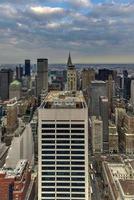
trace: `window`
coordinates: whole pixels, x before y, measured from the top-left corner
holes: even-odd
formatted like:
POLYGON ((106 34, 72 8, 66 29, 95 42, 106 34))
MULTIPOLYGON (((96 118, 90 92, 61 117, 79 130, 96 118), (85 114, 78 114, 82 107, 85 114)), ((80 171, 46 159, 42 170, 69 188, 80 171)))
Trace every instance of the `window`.
POLYGON ((55 148, 60 149, 70 149, 70 146, 62 145, 57 145, 57 147, 55 148))
POLYGON ((71 143, 74 144, 84 144, 84 140, 72 140, 71 143))
POLYGON ((72 188, 71 191, 74 192, 85 192, 85 189, 83 188, 72 188))
POLYGON ((57 188, 57 191, 61 192, 59 191, 64 192, 70 192, 70 188, 57 188))
POLYGON ((57 175, 70 176, 70 172, 57 172, 57 175))
POLYGON ((70 154, 70 151, 58 151, 55 153, 60 154, 70 154))
POLYGON ((42 177, 42 181, 55 181, 55 177, 42 177))
POLYGON ((82 182, 80 181, 85 181, 85 178, 82 178, 78 177, 80 178, 75 177, 71 177, 71 181, 82 182))
POLYGON ((42 144, 55 144, 55 140, 44 140, 43 139, 42 144))
POLYGON ((68 140, 57 140, 57 144, 64 144, 62 143, 67 144, 71 142, 68 140))
POLYGON ((83 172, 71 172, 71 175, 74 176, 84 176, 86 174, 83 172))
POLYGON ((42 161, 42 165, 55 165, 55 161, 42 161))
POLYGON ((85 170, 85 168, 83 167, 71 167, 71 170, 85 170))
POLYGON ((57 170, 70 170, 70 167, 67 167, 63 166, 61 167, 57 167, 57 170))
POLYGON ((84 138, 84 135, 72 135, 71 138, 84 138))
POLYGON ((55 135, 42 135, 42 139, 45 138, 55 138, 55 135))
POLYGON ((70 135, 57 135, 57 138, 70 138, 70 135))
POLYGON ((57 128, 69 128, 70 126, 70 124, 57 124, 57 128))
POLYGON ((73 161, 72 160, 71 165, 85 165, 85 162, 73 161))
POLYGON ((71 128, 84 128, 84 124, 71 124, 71 128))
POLYGON ((48 159, 55 159, 55 156, 42 156, 42 159, 45 159, 43 160, 48 159))
POLYGON ((42 176, 53 175, 55 175, 55 172, 42 172, 42 176))
POLYGON ((49 192, 50 191, 55 191, 55 188, 42 188, 42 191, 48 192, 47 191, 49 192))
POLYGON ((70 165, 70 161, 57 161, 57 165, 70 165))
POLYGON ((42 186, 55 186, 55 183, 53 182, 42 182, 42 186))
POLYGON ((84 133, 84 130, 79 129, 77 130, 71 130, 71 133, 84 133))
POLYGON ((70 177, 57 177, 57 181, 70 181, 70 177))
POLYGON ((84 149, 86 147, 82 146, 74 145, 74 147, 72 144, 71 149, 84 149))
POLYGON ((59 129, 61 130, 56 130, 57 133, 70 133, 70 130, 66 129, 59 129))
POLYGON ((55 151, 42 151, 42 155, 49 154, 55 154, 55 151))
POLYGON ((42 197, 55 197, 55 193, 42 193, 42 197))
POLYGON ((72 186, 76 186, 85 187, 85 183, 82 183, 76 182, 71 184, 72 186))
POLYGON ((42 170, 55 170, 55 167, 50 166, 44 167, 43 165, 42 170))
POLYGON ((84 156, 71 156, 71 159, 78 160, 84 160, 84 156))
POLYGON ((43 128, 42 133, 55 133, 55 130, 53 129, 44 129, 43 128))
POLYGON ((57 156, 57 159, 64 159, 62 160, 66 159, 70 159, 70 156, 57 156))
POLYGON ((71 151, 71 154, 84 154, 84 151, 71 151))
POLYGON ((55 128, 55 124, 42 124, 42 128, 55 128))
POLYGON ((42 145, 42 149, 55 149, 55 146, 53 145, 48 145, 50 146, 46 145, 42 145))

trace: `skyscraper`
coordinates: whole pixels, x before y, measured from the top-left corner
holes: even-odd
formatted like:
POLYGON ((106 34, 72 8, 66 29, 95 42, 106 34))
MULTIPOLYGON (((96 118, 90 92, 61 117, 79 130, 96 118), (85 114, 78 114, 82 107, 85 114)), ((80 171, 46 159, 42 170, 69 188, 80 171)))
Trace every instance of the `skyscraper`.
POLYGON ((23 67, 20 66, 22 65, 16 67, 16 78, 17 80, 21 80, 21 79, 23 75, 23 67))
POLYGON ((53 91, 48 94, 38 111, 38 200, 46 200, 49 198, 55 200, 62 199, 71 200, 75 199, 84 200, 90 200, 89 184, 88 180, 89 176, 88 163, 88 109, 83 96, 82 92, 76 92, 75 95, 71 92, 63 92, 53 91))
POLYGON ((134 80, 131 80, 131 102, 133 106, 134 104, 134 80))
POLYGON ((39 96, 41 94, 42 90, 48 90, 48 59, 40 58, 41 59, 37 59, 37 96, 39 96))
POLYGON ((3 100, 7 100, 9 97, 9 86, 13 79, 13 71, 10 69, 2 69, 0 72, 0 99, 3 100))
POLYGON ((89 91, 90 103, 89 101, 90 106, 89 107, 90 111, 90 115, 93 116, 100 116, 99 101, 99 97, 101 96, 105 96, 107 95, 106 84, 104 81, 92 81, 90 86, 89 91))
POLYGON ((108 152, 109 150, 109 144, 108 146, 109 141, 109 137, 108 122, 109 115, 108 102, 108 98, 105 96, 100 96, 100 97, 99 101, 100 99, 99 105, 100 103, 100 115, 102 119, 103 125, 103 150, 104 152, 108 152))
POLYGON ((76 91, 77 89, 77 72, 75 67, 72 63, 71 56, 69 52, 69 55, 67 65, 67 90, 70 91, 76 91))
POLYGON ((31 74, 31 69, 30 60, 25 60, 25 76, 29 76, 30 78, 31 74))

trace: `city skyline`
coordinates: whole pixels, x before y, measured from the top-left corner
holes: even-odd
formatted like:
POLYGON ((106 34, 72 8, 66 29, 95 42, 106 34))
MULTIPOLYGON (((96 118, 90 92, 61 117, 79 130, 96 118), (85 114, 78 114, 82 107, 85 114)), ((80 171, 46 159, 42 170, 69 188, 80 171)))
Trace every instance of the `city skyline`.
POLYGON ((0 43, 0 63, 19 63, 26 59, 30 59, 35 62, 37 58, 44 57, 48 58, 51 63, 65 63, 69 51, 71 51, 74 63, 134 63, 133 53, 134 55, 134 39, 133 34, 134 30, 133 26, 134 8, 134 2, 131 0, 118 0, 113 1, 107 0, 77 0, 73 1, 69 0, 46 0, 45 2, 41 0, 29 0, 31 1, 22 0, 18 2, 15 0, 6 0, 8 1, 0 0, 0 7, 1 11, 0 16, 0 32, 1 36, 0 43))

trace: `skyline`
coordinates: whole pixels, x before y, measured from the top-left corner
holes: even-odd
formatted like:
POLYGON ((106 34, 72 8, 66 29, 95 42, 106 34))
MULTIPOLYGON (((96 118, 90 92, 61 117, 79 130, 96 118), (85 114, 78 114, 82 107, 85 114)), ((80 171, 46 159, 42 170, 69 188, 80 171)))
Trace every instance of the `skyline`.
POLYGON ((45 0, 45 4, 43 0, 32 0, 28 1, 24 0, 19 1, 15 0, 7 0, 9 1, 0 0, 0 7, 1 11, 0 16, 0 64, 9 63, 19 63, 29 58, 35 62, 37 58, 44 57, 48 58, 50 63, 65 63, 67 59, 68 53, 70 50, 74 63, 134 63, 134 38, 133 34, 134 30, 134 0, 118 0, 113 1, 107 0, 76 0, 72 2, 71 0, 45 0))

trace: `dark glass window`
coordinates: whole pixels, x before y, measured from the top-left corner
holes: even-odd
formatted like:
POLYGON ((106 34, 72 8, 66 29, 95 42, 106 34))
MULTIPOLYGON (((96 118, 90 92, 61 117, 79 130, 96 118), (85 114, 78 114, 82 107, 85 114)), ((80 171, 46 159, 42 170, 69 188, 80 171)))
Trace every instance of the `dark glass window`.
POLYGON ((57 124, 57 126, 56 124, 57 128, 69 128, 70 126, 70 124, 57 124))
POLYGON ((55 153, 60 154, 70 154, 70 151, 58 151, 55 153))
POLYGON ((55 128, 55 124, 42 124, 42 128, 55 128))
POLYGON ((82 145, 83 146, 73 145, 72 144, 71 149, 83 149, 86 148, 82 145))
POLYGON ((42 145, 42 149, 55 149, 55 146, 53 145, 42 145))
POLYGON ((85 178, 83 178, 71 177, 71 181, 81 181, 79 182, 84 181, 85 181, 85 178))
POLYGON ((74 144, 84 144, 84 140, 72 140, 71 143, 74 144))
POLYGON ((84 160, 84 156, 71 156, 71 159, 80 160, 84 160))
POLYGON ((72 160, 71 165, 85 165, 85 162, 73 161, 72 160))
POLYGON ((71 128, 84 128, 84 124, 71 124, 71 128))
POLYGON ((70 135, 57 135, 57 138, 70 138, 70 135))
POLYGON ((70 194, 66 193, 60 193, 56 195, 59 197, 70 197, 70 194))
POLYGON ((71 175, 74 176, 84 176, 85 174, 85 172, 71 172, 71 175))
POLYGON ((57 188, 57 191, 61 192, 59 191, 64 192, 70 192, 70 188, 57 188))
POLYGON ((47 192, 51 191, 55 191, 55 188, 42 188, 42 191, 47 191, 45 192, 49 191, 47 192))
POLYGON ((71 138, 84 138, 84 135, 71 135, 71 138))
POLYGON ((85 168, 83 167, 71 167, 71 170, 85 170, 85 168))
POLYGON ((42 140, 42 144, 55 144, 55 140, 42 140))
POLYGON ((72 186, 76 186, 85 187, 85 183, 82 183, 76 182, 71 184, 72 186))
POLYGON ((72 194, 72 197, 85 197, 85 194, 72 194))
POLYGON ((84 151, 71 151, 71 154, 84 154, 84 151))
POLYGON ((42 181, 55 181, 55 177, 42 177, 42 181))
POLYGON ((53 129, 44 129, 43 128, 42 133, 55 133, 55 130, 53 129))
POLYGON ((55 154, 55 151, 42 151, 42 155, 49 154, 55 154))
POLYGON ((68 176, 70 175, 70 172, 57 172, 57 175, 61 175, 68 176))
POLYGON ((61 182, 57 183, 57 186, 70 186, 70 183, 66 182, 61 182))
POLYGON ((67 144, 71 142, 68 140, 57 140, 57 144, 64 144, 62 143, 67 144))
POLYGON ((61 130, 57 130, 57 133, 70 133, 70 130, 66 129, 62 130, 64 129, 59 129, 61 130))
POLYGON ((57 161, 57 165, 70 165, 70 161, 57 161))
POLYGON ((42 182, 42 186, 55 186, 55 183, 53 182, 42 182))
POLYGON ((42 159, 45 159, 43 160, 48 159, 55 159, 55 156, 42 156, 42 159))
POLYGON ((57 159, 70 159, 70 156, 57 156, 57 159))
POLYGON ((70 146, 64 145, 57 145, 57 147, 55 148, 60 149, 70 149, 70 146))
POLYGON ((70 181, 70 177, 57 177, 57 181, 70 181))
POLYGON ((62 166, 63 167, 57 167, 57 170, 70 170, 70 167, 66 167, 62 166))
POLYGON ((50 166, 44 167, 43 165, 42 170, 55 170, 55 167, 50 166))
POLYGON ((51 175, 55 175, 55 172, 42 172, 42 176, 51 175))
POLYGON ((55 161, 42 161, 42 165, 55 165, 55 161))
POLYGON ((74 192, 85 192, 85 189, 83 188, 72 188, 71 191, 74 192))
POLYGON ((55 197, 55 193, 42 193, 42 197, 55 197))
POLYGON ((77 130, 71 130, 71 133, 84 133, 84 130, 79 129, 77 130))
POLYGON ((42 138, 55 138, 55 135, 42 135, 42 138))

